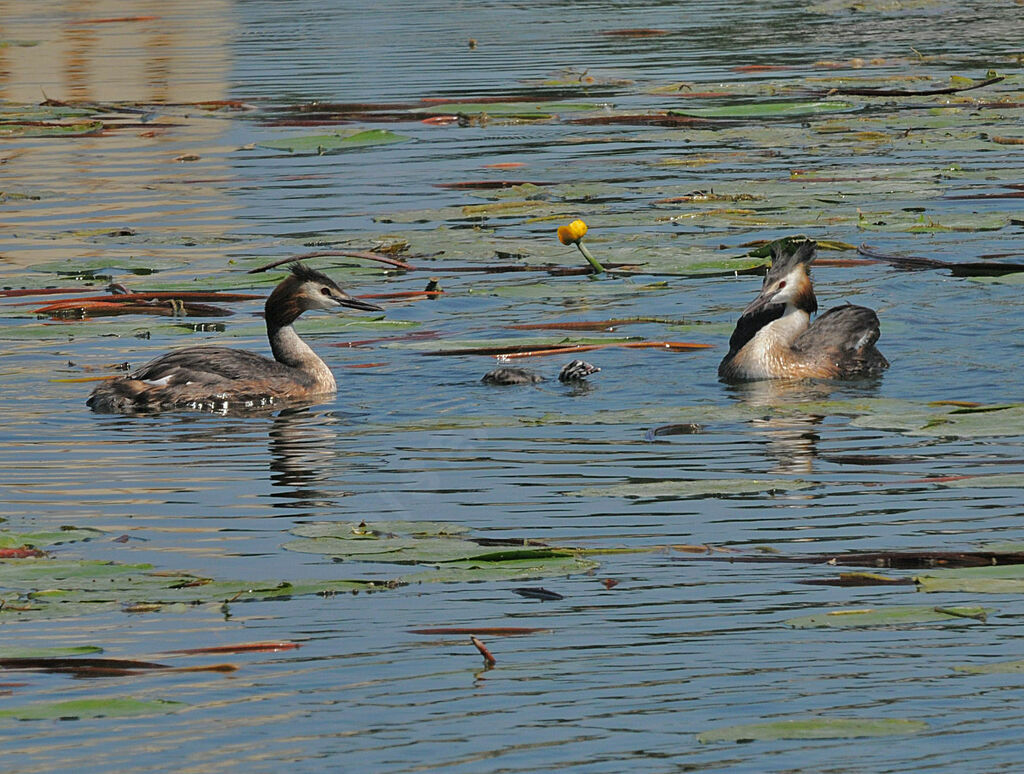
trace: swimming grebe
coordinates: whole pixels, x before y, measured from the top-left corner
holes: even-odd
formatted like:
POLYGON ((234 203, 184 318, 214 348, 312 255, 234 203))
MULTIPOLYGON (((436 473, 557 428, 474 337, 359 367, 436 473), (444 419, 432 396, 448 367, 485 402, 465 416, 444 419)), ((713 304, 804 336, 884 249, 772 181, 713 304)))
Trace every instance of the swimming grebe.
POLYGON ((816 244, 809 240, 794 246, 771 245, 772 265, 766 276, 759 296, 743 311, 730 340, 730 351, 719 365, 718 374, 725 381, 816 378, 823 379, 850 378, 877 375, 890 364, 874 346, 880 335, 878 317, 872 309, 848 304, 830 309, 811 323, 810 316, 817 311, 817 302, 806 267, 814 260, 816 244))
POLYGON ((191 347, 166 354, 146 364, 132 374, 109 381, 96 387, 86 404, 98 412, 140 413, 176 409, 211 411, 239 411, 270 406, 280 402, 301 401, 335 392, 336 386, 334 376, 326 364, 295 332, 291 324, 306 310, 346 307, 370 311, 382 311, 380 307, 351 297, 327 276, 300 263, 293 263, 290 274, 274 290, 265 303, 265 319, 273 360, 252 352, 222 347, 206 346, 191 347))
MULTIPOLYGON (((513 367, 499 367, 485 374, 482 378, 483 383, 502 386, 528 384, 534 384, 544 381, 544 377, 528 369, 513 367)), ((561 370, 558 377, 559 381, 568 384, 583 382, 587 376, 600 371, 601 369, 585 361, 576 359, 569 362, 561 370)))

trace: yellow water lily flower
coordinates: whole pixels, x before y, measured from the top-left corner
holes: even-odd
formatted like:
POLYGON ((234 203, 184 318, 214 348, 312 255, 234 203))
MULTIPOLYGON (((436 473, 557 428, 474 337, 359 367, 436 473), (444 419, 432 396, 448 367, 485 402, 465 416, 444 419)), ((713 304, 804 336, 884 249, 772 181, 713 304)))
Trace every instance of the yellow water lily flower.
POLYGON ((560 242, 565 245, 575 244, 581 253, 591 266, 594 274, 601 274, 605 272, 604 268, 594 257, 587 248, 581 241, 583 237, 587 232, 588 228, 585 221, 578 219, 565 226, 560 226, 557 231, 560 242))
POLYGON ((562 244, 567 245, 578 243, 586 233, 588 229, 586 223, 580 219, 576 219, 566 226, 560 226, 558 229, 558 238, 562 244))

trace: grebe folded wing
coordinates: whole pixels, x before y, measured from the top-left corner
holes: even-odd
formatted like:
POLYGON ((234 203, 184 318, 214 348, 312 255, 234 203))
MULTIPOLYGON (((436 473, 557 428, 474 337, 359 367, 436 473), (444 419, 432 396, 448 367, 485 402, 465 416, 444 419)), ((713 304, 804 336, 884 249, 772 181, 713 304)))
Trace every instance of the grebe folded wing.
POLYGON ((827 361, 835 370, 835 377, 847 377, 878 374, 890 364, 874 346, 880 336, 880 324, 876 313, 870 308, 847 304, 832 308, 818 317, 794 342, 793 349, 806 357, 827 361))

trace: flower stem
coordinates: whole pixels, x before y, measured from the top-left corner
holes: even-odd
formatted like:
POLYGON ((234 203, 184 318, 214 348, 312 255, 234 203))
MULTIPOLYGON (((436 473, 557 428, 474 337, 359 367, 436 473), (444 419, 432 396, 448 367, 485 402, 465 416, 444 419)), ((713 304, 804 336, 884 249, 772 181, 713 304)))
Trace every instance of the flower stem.
POLYGON ((582 243, 581 241, 577 241, 576 244, 581 253, 591 266, 593 269, 595 274, 605 273, 605 269, 582 243))

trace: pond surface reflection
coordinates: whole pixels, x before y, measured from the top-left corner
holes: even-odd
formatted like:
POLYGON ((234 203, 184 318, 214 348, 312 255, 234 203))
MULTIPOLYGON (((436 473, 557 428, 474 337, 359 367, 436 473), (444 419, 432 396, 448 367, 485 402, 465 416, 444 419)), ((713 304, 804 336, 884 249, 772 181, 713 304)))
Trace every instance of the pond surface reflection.
POLYGON ((1018 152, 1024 81, 1004 3, 883 3, 635 3, 517 4, 136 3, 0 3, 0 162, 5 172, 0 287, 67 292, 0 298, 0 551, 0 603, 0 661, 22 655, 80 658, 86 653, 174 667, 86 680, 39 670, 8 672, 0 691, 0 730, 13 771, 299 770, 432 771, 944 771, 1014 769, 1019 758, 1020 684, 1014 673, 970 674, 1015 660, 1022 590, 1000 565, 932 592, 910 580, 950 571, 940 567, 832 566, 827 559, 852 552, 1017 552, 1024 450, 1020 273, 979 278, 863 260, 853 246, 866 242, 889 256, 1021 262, 1018 152), (230 313, 199 321, 170 308, 146 315, 36 314, 49 299, 103 295, 111 281, 133 291, 270 291, 280 274, 247 270, 309 251, 349 252, 308 259, 355 294, 420 292, 436 276, 442 296, 388 298, 386 316, 309 317, 298 324, 338 377, 339 394, 324 404, 259 416, 93 415, 84 406, 92 381, 187 343, 266 348, 260 300, 228 303, 230 313), (822 308, 849 301, 878 309, 889 372, 872 382, 722 385, 715 374, 737 316, 759 287, 750 245, 802 232, 823 244, 813 278, 822 308), (700 733, 733 725, 840 718, 924 721, 923 731, 886 738, 780 738, 740 745, 697 741, 700 733), (497 388, 479 381, 495 358, 449 351, 514 345, 539 349, 598 343, 583 356, 603 369, 575 387, 556 381, 573 352, 518 360, 546 378, 536 385, 497 388), (555 228, 578 216, 591 225, 586 242, 602 261, 633 267, 602 279, 572 274, 581 259, 555 239, 555 228), (278 140, 387 130, 403 141, 328 153, 277 150, 278 140), (932 90, 981 82, 990 68, 1007 77, 982 88, 919 96, 843 96, 832 89, 932 90), (905 615, 881 625, 850 626, 851 612, 870 608, 905 615), (709 344, 693 351, 618 346, 643 340, 709 344), (477 632, 498 662, 487 669, 464 629, 477 632), (804 628, 795 618, 824 613, 825 626, 804 628), (517 593, 523 587, 558 593, 547 601, 517 593), (358 257, 369 250, 413 268, 358 257))

